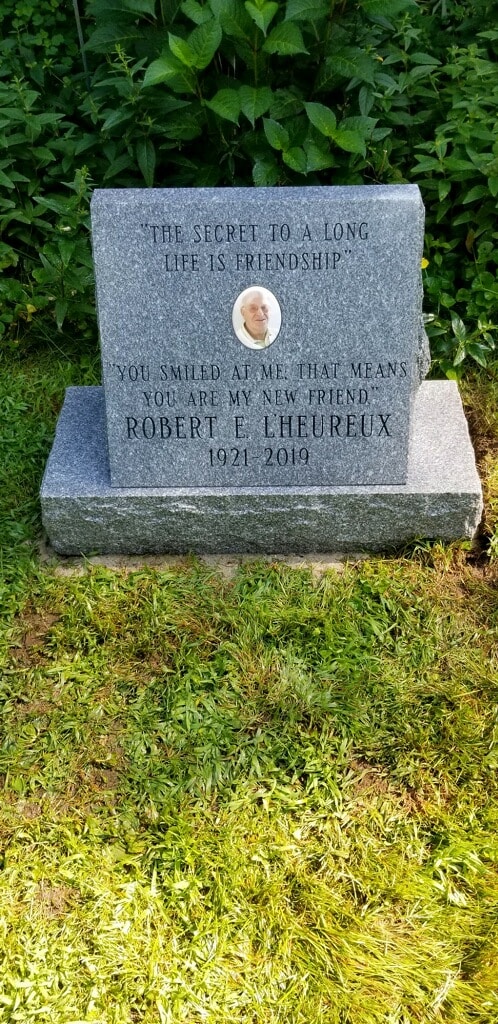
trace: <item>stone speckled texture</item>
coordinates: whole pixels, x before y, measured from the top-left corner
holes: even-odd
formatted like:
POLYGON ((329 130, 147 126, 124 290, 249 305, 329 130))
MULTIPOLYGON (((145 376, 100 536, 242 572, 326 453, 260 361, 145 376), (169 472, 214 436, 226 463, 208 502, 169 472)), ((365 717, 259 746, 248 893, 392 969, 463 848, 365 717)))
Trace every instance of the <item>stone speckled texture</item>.
POLYGON ((43 522, 53 548, 60 554, 186 552, 210 553, 249 552, 298 552, 386 550, 418 537, 448 540, 473 536, 482 512, 482 497, 472 449, 457 387, 453 382, 424 382, 414 400, 407 485, 307 488, 223 488, 121 489, 111 487, 108 461, 103 388, 69 388, 57 428, 57 434, 41 488, 43 522))
POLYGON ((92 201, 92 230, 105 390, 111 481, 115 487, 265 487, 399 484, 406 481, 411 403, 427 367, 427 343, 421 324, 421 275, 424 211, 417 185, 351 187, 167 189, 96 189, 92 201), (252 286, 267 289, 277 300, 281 315, 281 329, 269 347, 258 351, 246 347, 235 334, 231 314, 241 293, 252 286))

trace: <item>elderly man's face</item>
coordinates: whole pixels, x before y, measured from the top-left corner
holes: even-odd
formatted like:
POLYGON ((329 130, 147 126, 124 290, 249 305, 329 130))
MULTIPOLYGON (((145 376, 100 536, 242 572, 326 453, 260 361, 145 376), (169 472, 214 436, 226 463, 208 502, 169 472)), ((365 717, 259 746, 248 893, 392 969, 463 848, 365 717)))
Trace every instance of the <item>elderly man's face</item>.
POLYGON ((269 308, 260 292, 251 292, 246 298, 242 307, 241 305, 241 311, 247 331, 255 340, 264 340, 268 326, 269 314, 269 308))

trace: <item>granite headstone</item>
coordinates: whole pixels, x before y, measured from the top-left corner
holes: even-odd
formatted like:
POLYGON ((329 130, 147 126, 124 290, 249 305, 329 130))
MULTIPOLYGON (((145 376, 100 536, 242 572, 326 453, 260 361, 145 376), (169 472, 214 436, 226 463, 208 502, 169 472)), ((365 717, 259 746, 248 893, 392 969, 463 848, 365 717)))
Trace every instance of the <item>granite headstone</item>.
POLYGON ((421 317, 422 202, 416 185, 343 188, 142 190, 97 190, 91 206, 104 387, 68 388, 41 490, 42 517, 49 539, 58 553, 359 551, 388 549, 418 537, 450 539, 474 535, 482 509, 482 495, 468 430, 455 382, 424 381, 429 352, 421 317))
POLYGON ((411 402, 425 367, 421 347, 421 270, 424 212, 418 187, 406 185, 339 188, 96 190, 92 202, 92 224, 112 486, 120 487, 237 486, 303 486, 342 484, 397 484, 406 482, 411 402))

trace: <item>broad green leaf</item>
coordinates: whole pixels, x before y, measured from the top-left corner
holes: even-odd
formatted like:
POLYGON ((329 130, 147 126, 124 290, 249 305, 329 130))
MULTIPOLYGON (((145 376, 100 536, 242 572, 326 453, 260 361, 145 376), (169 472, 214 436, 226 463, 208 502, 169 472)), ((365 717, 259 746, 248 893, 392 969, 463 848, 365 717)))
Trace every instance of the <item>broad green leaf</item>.
POLYGON ((475 169, 473 164, 469 161, 454 157, 445 157, 444 166, 451 171, 470 171, 474 176, 475 181, 475 169))
POLYGON ((435 71, 435 66, 431 64, 432 65, 417 65, 411 68, 408 74, 411 81, 418 81, 424 78, 429 77, 435 71))
POLYGON ((263 50, 269 53, 284 56, 294 55, 300 53, 307 53, 301 31, 298 26, 291 22, 283 22, 273 28, 263 45, 263 50))
POLYGON ((426 65, 441 65, 441 61, 437 58, 432 55, 426 53, 420 52, 415 52, 409 54, 411 60, 417 64, 426 65))
POLYGON ((327 58, 327 65, 340 77, 348 79, 357 78, 372 84, 374 83, 374 75, 377 68, 377 63, 373 57, 356 47, 344 47, 327 58))
POLYGON ((104 181, 111 179, 124 170, 127 170, 134 165, 132 159, 127 153, 118 157, 113 161, 112 161, 104 175, 104 181))
POLYGON ((473 342, 467 345, 467 351, 478 364, 483 367, 487 367, 487 359, 490 355, 490 351, 489 348, 477 342, 473 342))
POLYGON ((361 132, 368 137, 371 133, 377 123, 377 119, 367 116, 351 116, 353 117, 344 118, 340 124, 341 129, 357 131, 361 132))
MULTIPOLYGON (((23 89, 22 92, 23 106, 23 110, 21 115, 24 120, 26 109, 31 109, 36 102, 39 97, 39 93, 35 90, 23 89)), ((12 93, 10 93, 8 98, 12 98, 12 93)))
POLYGON ((0 184, 7 188, 13 188, 15 187, 14 183, 4 172, 0 170, 0 184))
POLYGON ((164 53, 148 67, 144 78, 143 87, 156 85, 165 82, 174 92, 195 92, 195 80, 194 73, 186 67, 170 53, 164 53))
POLYGON ((459 316, 454 313, 451 318, 452 328, 454 334, 458 341, 463 342, 465 341, 467 332, 465 324, 459 316))
POLYGON ((362 133, 348 128, 343 128, 339 125, 334 134, 334 141, 340 148, 347 152, 360 154, 366 156, 366 146, 365 139, 362 133))
MULTIPOLYGON (((386 90, 390 90, 393 92, 397 91, 399 82, 402 81, 402 75, 398 81, 392 76, 381 72, 376 72, 376 84, 382 85, 386 90)), ((396 117, 398 113, 396 110, 396 117)))
POLYGON ((445 377, 450 380, 460 381, 462 375, 458 371, 453 369, 446 364, 446 361, 442 361, 442 365, 444 369, 445 377))
POLYGON ((196 27, 190 35, 188 41, 189 45, 194 56, 194 68, 201 70, 207 67, 213 58, 221 42, 222 36, 222 30, 218 22, 213 18, 210 22, 206 22, 196 27))
POLYGON ((485 289, 495 289, 496 294, 496 279, 494 275, 488 271, 484 271, 480 276, 480 280, 485 289))
POLYGON ((74 151, 77 156, 89 149, 93 149, 94 145, 94 135, 88 133, 86 134, 82 134, 79 139, 75 143, 75 147, 74 151))
POLYGON ((425 173, 429 172, 433 170, 441 170, 441 163, 436 158, 430 157, 422 157, 417 160, 417 163, 414 168, 414 172, 419 173, 425 173))
POLYGON ((152 187, 154 182, 154 175, 156 160, 154 146, 150 138, 142 138, 137 141, 136 146, 136 155, 138 164, 145 181, 147 187, 152 187))
POLYGON ((256 6, 251 0, 246 0, 244 5, 249 15, 265 36, 269 26, 274 17, 277 12, 279 7, 278 3, 269 0, 260 6, 256 6))
POLYGON ((372 91, 366 86, 362 86, 359 92, 358 101, 361 114, 365 116, 369 114, 374 102, 374 96, 372 91))
MULTIPOLYGON (((473 141, 474 140, 478 139, 489 142, 491 146, 495 142, 496 134, 491 127, 489 130, 477 124, 472 124, 471 131, 473 141)), ((467 98, 463 104, 453 104, 453 110, 461 109, 468 110, 468 100, 467 98)))
POLYGON ((252 174, 254 185, 258 187, 264 187, 273 186, 277 184, 279 177, 279 170, 276 162, 272 159, 262 159, 256 161, 253 167, 252 174))
POLYGON ((122 109, 118 108, 111 112, 102 125, 101 131, 105 131, 129 121, 132 115, 132 110, 129 108, 122 109))
POLYGON ((55 304, 55 313, 57 326, 58 330, 61 330, 65 318, 67 314, 68 306, 68 301, 65 299, 57 298, 55 304))
MULTIPOLYGON (((30 178, 24 175, 17 171, 11 170, 10 172, 10 176, 13 182, 29 182, 30 178)), ((53 155, 51 155, 51 159, 54 159, 53 155)))
POLYGON ((336 72, 330 58, 327 58, 320 66, 317 73, 315 84, 315 92, 324 92, 329 94, 337 87, 340 80, 340 76, 336 72))
POLYGON ((193 68, 195 65, 195 55, 188 41, 171 33, 168 33, 168 40, 171 53, 184 65, 189 68, 193 68))
POLYGON ((283 160, 291 169, 302 174, 306 174, 308 170, 307 159, 304 150, 300 147, 295 146, 283 153, 283 160))
POLYGON ((211 100, 206 101, 206 106, 213 110, 217 115, 238 125, 241 108, 241 101, 239 91, 234 89, 221 89, 213 96, 211 100))
POLYGON ((476 185, 468 191, 465 195, 461 200, 462 204, 470 203, 480 199, 487 198, 489 194, 488 188, 483 185, 476 185))
POLYGON ((12 248, 12 247, 4 243, 0 243, 0 268, 5 269, 10 266, 17 266, 19 261, 19 256, 12 248))
POLYGON ((188 141, 192 140, 200 135, 202 131, 198 117, 185 112, 175 116, 175 115, 166 120, 162 129, 162 133, 166 138, 174 140, 175 144, 179 141, 188 141))
POLYGON ((273 95, 271 89, 266 86, 258 88, 244 85, 240 88, 239 92, 242 112, 254 127, 256 118, 267 112, 271 104, 273 95))
POLYGON ((29 114, 29 124, 34 123, 38 126, 49 124, 56 123, 63 118, 64 114, 50 113, 42 113, 37 115, 29 114))
POLYGON ((67 268, 73 258, 76 246, 76 241, 72 240, 60 239, 57 244, 57 254, 63 267, 67 268))
POLYGON ((391 124, 395 129, 399 129, 400 126, 409 127, 413 125, 414 119, 412 115, 397 109, 395 114, 385 113, 384 118, 387 123, 391 124))
POLYGON ((392 128, 374 128, 369 134, 372 141, 381 141, 392 133, 392 128))
MULTIPOLYGON (((460 213, 459 215, 452 217, 452 225, 457 226, 463 224, 467 226, 469 224, 469 220, 470 216, 469 211, 465 210, 460 213)), ((440 211, 445 209, 445 213, 448 208, 449 208, 449 204, 440 204, 437 213, 437 217, 438 223, 440 218, 440 211)))
POLYGON ((285 21, 314 21, 324 17, 328 16, 330 9, 330 4, 325 0, 288 0, 286 7, 285 21))
POLYGON ((202 5, 195 0, 185 0, 181 5, 182 12, 193 22, 198 25, 210 20, 211 16, 211 13, 208 7, 202 5))
POLYGON ((220 23, 225 33, 229 36, 236 39, 248 41, 253 30, 253 23, 245 9, 238 0, 209 0, 209 4, 213 13, 220 23))
POLYGON ((5 121, 2 117, 1 126, 3 127, 8 124, 12 121, 24 122, 26 115, 24 110, 20 110, 16 108, 12 107, 0 107, 0 113, 6 118, 5 121))
POLYGON ((317 142, 312 139, 309 139, 304 142, 304 150, 306 154, 307 168, 308 171, 319 171, 334 166, 335 162, 334 158, 331 153, 326 150, 321 148, 317 142))
POLYGON ((488 178, 488 185, 491 195, 495 198, 498 194, 498 176, 493 175, 488 178))
POLYGON ((277 150, 282 151, 287 149, 289 145, 289 135, 286 129, 279 123, 277 121, 270 118, 263 118, 263 125, 266 137, 271 147, 277 150))
POLYGON ((42 208, 49 209, 58 214, 62 215, 67 214, 67 202, 50 198, 43 196, 37 195, 33 197, 33 201, 40 204, 42 208))
POLYGON ((56 266, 49 261, 44 255, 43 253, 40 253, 40 260, 43 266, 33 270, 33 277, 40 283, 46 284, 52 282, 57 281, 60 273, 60 266, 56 266))
POLYGON ((461 364, 464 360, 466 358, 467 352, 465 344, 460 344, 457 349, 457 351, 453 361, 453 366, 457 366, 461 364))
POLYGON ((310 102, 304 104, 305 109, 309 120, 319 132, 329 138, 333 138, 336 128, 336 117, 332 110, 324 105, 319 103, 310 102))
POLYGON ((85 49, 97 53, 105 53, 114 52, 118 43, 122 45, 126 48, 133 46, 135 42, 141 39, 140 30, 132 23, 128 21, 123 24, 118 25, 114 24, 110 25, 105 25, 95 30, 90 36, 85 45, 85 49))

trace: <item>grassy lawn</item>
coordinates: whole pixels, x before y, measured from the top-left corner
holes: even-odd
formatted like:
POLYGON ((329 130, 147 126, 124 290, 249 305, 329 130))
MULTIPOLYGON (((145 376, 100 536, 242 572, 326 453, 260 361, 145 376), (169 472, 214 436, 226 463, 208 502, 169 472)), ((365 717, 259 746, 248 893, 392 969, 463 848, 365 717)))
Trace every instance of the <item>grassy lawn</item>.
MULTIPOLYGON (((36 495, 65 384, 94 382, 97 362, 90 353, 73 363, 56 350, 48 355, 5 359, 0 368, 3 450, 0 522, 3 546, 0 579, 3 619, 0 635, 2 736, 0 750, 0 1021, 51 1024, 424 1024, 492 1024, 498 1020, 498 858, 496 780, 498 761, 498 573, 487 555, 470 556, 465 546, 420 545, 399 558, 372 558, 317 577, 307 570, 260 563, 242 566, 232 580, 194 559, 178 569, 119 571, 88 565, 71 576, 38 559, 35 542, 40 530, 36 495)), ((488 535, 496 519, 496 387, 482 379, 465 389, 481 430, 481 463, 486 473, 488 535)))

